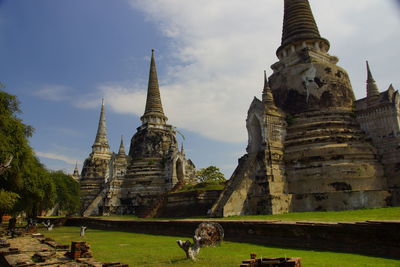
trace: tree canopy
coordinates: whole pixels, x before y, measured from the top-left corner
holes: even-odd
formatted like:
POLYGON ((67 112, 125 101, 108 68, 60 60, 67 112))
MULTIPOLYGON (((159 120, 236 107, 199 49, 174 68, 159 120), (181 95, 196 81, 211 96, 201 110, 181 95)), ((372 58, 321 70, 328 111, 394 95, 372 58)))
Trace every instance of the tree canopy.
MULTIPOLYGON (((16 213, 24 211, 29 216, 36 216, 42 211, 50 209, 59 201, 65 201, 66 194, 74 207, 79 199, 79 194, 76 189, 76 185, 70 182, 71 178, 64 174, 57 172, 50 172, 43 166, 35 155, 29 144, 28 138, 33 134, 33 127, 24 124, 18 116, 21 112, 19 108, 19 103, 16 97, 0 90, 0 217, 6 213, 16 213), (70 195, 74 193, 75 199, 70 195)), ((68 204, 63 204, 65 209, 69 209, 68 204)))
POLYGON ((57 194, 56 198, 56 202, 59 210, 65 212, 68 216, 78 211, 80 206, 79 196, 80 194, 80 188, 79 183, 70 176, 61 171, 56 171, 51 173, 51 175, 54 180, 56 187, 57 194))
POLYGON ((199 169, 196 173, 196 177, 199 183, 220 183, 225 181, 226 180, 223 174, 218 167, 214 166, 208 166, 210 167, 199 169))

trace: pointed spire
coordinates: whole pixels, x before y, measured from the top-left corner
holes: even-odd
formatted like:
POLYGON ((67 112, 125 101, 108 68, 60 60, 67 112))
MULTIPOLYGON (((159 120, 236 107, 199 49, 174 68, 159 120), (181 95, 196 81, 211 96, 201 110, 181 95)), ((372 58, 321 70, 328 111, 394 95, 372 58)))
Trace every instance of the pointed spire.
POLYGON ((119 150, 118 155, 125 155, 125 150, 123 142, 123 137, 121 134, 121 140, 119 150))
POLYGON ((149 122, 158 123, 164 124, 167 118, 164 114, 161 99, 158 80, 156 67, 154 55, 154 49, 152 49, 149 77, 147 96, 146 105, 144 114, 141 118, 142 122, 145 123, 149 122))
POLYGON ((371 82, 375 82, 375 81, 372 75, 369 64, 368 60, 366 61, 367 71, 367 83, 371 82))
POLYGON ((77 161, 76 163, 74 171, 74 175, 76 172, 79 176, 79 169, 78 171, 77 161))
POLYGON ((283 47, 287 45, 297 41, 316 40, 320 40, 326 43, 329 49, 329 42, 325 39, 321 37, 316 23, 308 0, 284 0, 284 13, 283 28, 282 35, 281 46, 278 51, 283 47))
POLYGON ((79 174, 79 170, 77 165, 77 161, 75 167, 73 174, 72 175, 72 176, 74 179, 79 180, 80 175, 79 174))
POLYGON ((92 147, 92 151, 99 151, 108 152, 109 150, 109 146, 107 136, 106 124, 105 115, 104 103, 104 99, 102 99, 102 104, 99 122, 98 124, 98 128, 95 141, 92 147))
POLYGON ((181 154, 184 154, 184 145, 182 141, 181 148, 181 154))
POLYGON ((367 86, 367 98, 373 98, 377 96, 379 96, 379 91, 375 81, 372 75, 368 61, 366 61, 367 71, 367 82, 366 80, 367 86))
POLYGON ((265 69, 264 72, 264 86, 262 98, 263 102, 269 104, 269 107, 272 104, 274 104, 274 101, 272 91, 269 85, 265 69))

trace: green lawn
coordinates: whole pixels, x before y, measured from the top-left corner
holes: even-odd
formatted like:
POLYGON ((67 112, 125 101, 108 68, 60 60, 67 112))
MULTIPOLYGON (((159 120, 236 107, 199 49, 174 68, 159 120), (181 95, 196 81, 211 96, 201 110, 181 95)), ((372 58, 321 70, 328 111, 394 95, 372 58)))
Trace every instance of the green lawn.
MULTIPOLYGON (((275 215, 240 216, 235 216, 224 218, 219 218, 217 219, 230 220, 271 220, 294 221, 313 221, 336 222, 352 222, 356 221, 379 220, 400 220, 400 207, 390 207, 388 208, 367 209, 357 210, 352 210, 332 212, 304 212, 290 213, 275 215)), ((115 215, 111 216, 102 216, 96 218, 123 220, 144 220, 132 215, 115 215)), ((150 220, 156 220, 167 219, 172 220, 181 219, 183 218, 154 218, 150 220)), ((192 218, 195 219, 210 219, 205 217, 192 218)), ((190 219, 189 217, 184 219, 190 219)))
POLYGON ((338 266, 342 267, 361 266, 400 266, 400 260, 396 260, 364 256, 353 254, 287 249, 263 246, 244 243, 224 242, 220 247, 202 249, 198 261, 194 263, 185 259, 185 254, 176 244, 177 239, 185 240, 189 238, 183 237, 157 236, 122 232, 96 230, 88 229, 84 238, 79 237, 79 227, 58 227, 50 232, 44 232, 47 237, 52 237, 60 243, 68 244, 72 241, 87 241, 91 246, 95 259, 103 262, 118 261, 129 264, 131 266, 207 266, 211 267, 222 266, 239 266, 242 260, 248 259, 250 252, 255 252, 260 257, 303 257, 303 266, 338 266))
POLYGON ((351 210, 331 212, 304 212, 290 213, 275 215, 268 215, 246 216, 235 216, 224 218, 226 220, 271 220, 294 221, 313 221, 336 222, 352 222, 356 221, 379 220, 400 220, 400 207, 390 207, 386 208, 367 209, 355 210, 351 210))
POLYGON ((197 191, 214 190, 223 190, 225 186, 225 184, 223 183, 208 183, 202 182, 204 183, 200 183, 193 185, 185 185, 180 189, 173 193, 172 194, 176 193, 193 191, 197 191))

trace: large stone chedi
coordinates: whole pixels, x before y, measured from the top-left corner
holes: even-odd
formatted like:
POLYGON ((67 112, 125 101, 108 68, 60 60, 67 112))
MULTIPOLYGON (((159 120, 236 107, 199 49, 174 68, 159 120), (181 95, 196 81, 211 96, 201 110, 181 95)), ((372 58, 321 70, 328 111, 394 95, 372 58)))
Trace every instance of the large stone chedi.
POLYGON ((118 154, 109 152, 109 148, 106 133, 104 113, 104 104, 102 107, 98 132, 94 146, 93 151, 85 162, 82 172, 81 186, 82 196, 82 214, 86 216, 102 214, 135 214, 141 216, 149 216, 162 201, 163 194, 174 190, 187 183, 193 183, 195 178, 195 166, 191 161, 186 159, 183 147, 179 150, 174 127, 167 124, 167 118, 163 112, 153 49, 151 59, 146 105, 144 114, 141 118, 142 124, 132 138, 128 156, 126 155, 122 139, 118 154))
POLYGON ((285 0, 282 42, 276 53, 280 61, 272 65, 273 73, 265 83, 262 102, 255 98, 249 110, 247 121, 249 137, 248 153, 239 160, 239 164, 226 188, 213 208, 213 215, 224 216, 243 214, 278 213, 292 211, 338 210, 386 206, 391 197, 387 190, 387 181, 376 149, 367 139, 356 120, 354 109, 355 99, 347 72, 336 64, 339 58, 328 54, 330 46, 329 41, 321 37, 309 4, 308 0, 285 0))

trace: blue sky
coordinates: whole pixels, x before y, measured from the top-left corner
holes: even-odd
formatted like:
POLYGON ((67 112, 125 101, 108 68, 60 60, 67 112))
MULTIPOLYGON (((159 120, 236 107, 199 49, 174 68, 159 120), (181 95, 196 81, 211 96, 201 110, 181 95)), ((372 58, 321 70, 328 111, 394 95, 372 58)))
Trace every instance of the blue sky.
MULTIPOLYGON (((130 139, 140 124, 139 118, 144 110, 151 48, 155 49, 163 104, 170 123, 178 128, 186 137, 185 145, 186 153, 199 168, 217 164, 229 178, 239 157, 244 154, 247 141, 245 119, 248 107, 254 96, 261 97, 263 69, 271 74, 269 66, 277 61, 275 52, 279 45, 282 23, 283 1, 269 0, 203 0, 84 0, 0 0, 0 81, 5 84, 7 92, 17 95, 21 103, 23 121, 37 129, 30 142, 42 162, 49 168, 71 172, 77 160, 79 167, 90 152, 97 128, 101 98, 105 97, 108 134, 112 151, 117 151, 121 134, 128 150, 130 139)), ((331 54, 340 57, 339 65, 348 70, 357 98, 365 96, 365 59, 369 60, 375 78, 381 90, 386 90, 391 82, 399 90, 400 48, 400 13, 394 2, 389 0, 337 1, 310 0, 322 36, 331 41, 331 54)))

